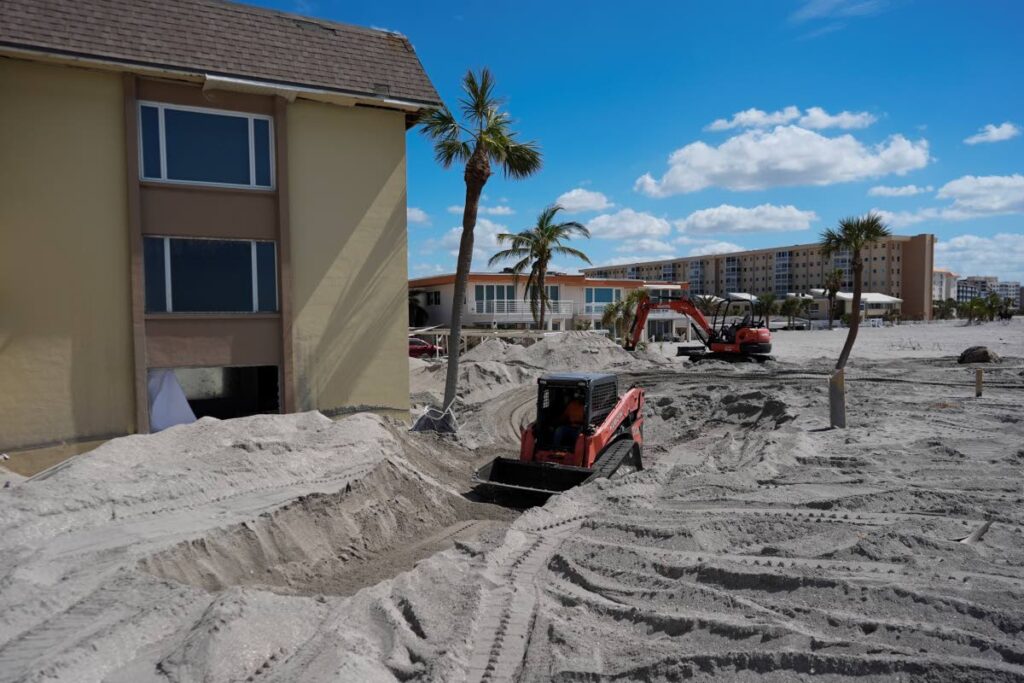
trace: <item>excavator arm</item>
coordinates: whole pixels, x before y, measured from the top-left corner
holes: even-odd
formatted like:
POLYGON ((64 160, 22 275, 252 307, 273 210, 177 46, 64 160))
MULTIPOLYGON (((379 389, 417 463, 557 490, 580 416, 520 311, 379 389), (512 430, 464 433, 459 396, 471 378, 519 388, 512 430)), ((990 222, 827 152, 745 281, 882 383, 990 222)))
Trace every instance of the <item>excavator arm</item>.
POLYGON ((634 350, 639 342, 645 328, 650 310, 671 310, 686 315, 696 324, 703 342, 708 345, 713 335, 713 330, 703 314, 688 298, 671 299, 654 302, 648 297, 644 297, 637 306, 636 314, 624 345, 625 350, 634 350))

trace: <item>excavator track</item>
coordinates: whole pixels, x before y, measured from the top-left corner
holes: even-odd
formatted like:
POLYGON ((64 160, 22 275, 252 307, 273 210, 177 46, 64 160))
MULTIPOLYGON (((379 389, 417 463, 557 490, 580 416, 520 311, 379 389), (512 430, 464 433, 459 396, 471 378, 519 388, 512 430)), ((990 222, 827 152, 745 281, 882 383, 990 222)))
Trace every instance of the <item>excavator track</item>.
MULTIPOLYGON (((635 442, 630 438, 626 437, 613 442, 600 457, 595 464, 593 474, 587 479, 585 483, 601 478, 612 478, 621 467, 634 457, 635 442)), ((636 457, 634 463, 628 463, 631 467, 630 471, 642 469, 640 458, 636 457)))

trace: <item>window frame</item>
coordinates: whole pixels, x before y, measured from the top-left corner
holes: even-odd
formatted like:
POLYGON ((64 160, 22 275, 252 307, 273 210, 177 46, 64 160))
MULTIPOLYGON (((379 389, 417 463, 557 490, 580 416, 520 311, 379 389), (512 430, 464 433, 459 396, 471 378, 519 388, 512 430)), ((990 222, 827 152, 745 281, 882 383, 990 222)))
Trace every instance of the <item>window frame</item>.
POLYGON ((136 116, 138 147, 139 181, 144 182, 188 186, 197 186, 264 191, 276 191, 275 129, 273 116, 233 110, 195 106, 148 100, 138 100, 136 108, 136 116), (249 163, 249 176, 250 180, 249 184, 173 179, 167 177, 167 144, 164 112, 168 109, 189 112, 228 116, 247 119, 249 163), (158 127, 157 134, 160 156, 160 178, 149 177, 145 176, 145 168, 142 115, 143 107, 152 107, 157 109, 157 117, 158 127), (256 185, 255 130, 254 120, 265 120, 268 124, 269 185, 256 185))
POLYGON ((164 310, 146 310, 146 316, 175 315, 218 316, 227 315, 231 316, 260 315, 279 315, 281 310, 280 294, 278 241, 274 240, 237 238, 217 238, 156 235, 143 235, 143 239, 159 239, 163 248, 164 310), (183 311, 174 309, 172 285, 170 240, 234 242, 249 243, 251 264, 252 311, 183 311), (274 265, 272 275, 275 293, 273 310, 260 310, 258 259, 258 245, 265 243, 274 245, 274 265))

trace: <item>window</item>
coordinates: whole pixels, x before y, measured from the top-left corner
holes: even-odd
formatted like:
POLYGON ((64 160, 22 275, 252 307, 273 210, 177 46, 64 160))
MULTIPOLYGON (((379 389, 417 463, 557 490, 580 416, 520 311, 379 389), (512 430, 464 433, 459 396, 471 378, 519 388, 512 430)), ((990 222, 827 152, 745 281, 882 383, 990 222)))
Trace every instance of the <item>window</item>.
POLYGON ((432 291, 427 293, 427 305, 440 305, 440 291, 432 291))
POLYGON ((272 123, 270 117, 252 114, 148 102, 142 102, 139 109, 140 145, 140 172, 143 180, 231 186, 270 189, 274 184, 272 123))
POLYGON ((585 291, 585 313, 590 314, 599 314, 603 312, 606 304, 621 300, 621 289, 611 288, 592 288, 588 287, 585 291))
POLYGON ((146 237, 144 243, 144 258, 146 311, 155 313, 178 312, 274 312, 278 311, 276 243, 250 240, 228 240, 146 237))

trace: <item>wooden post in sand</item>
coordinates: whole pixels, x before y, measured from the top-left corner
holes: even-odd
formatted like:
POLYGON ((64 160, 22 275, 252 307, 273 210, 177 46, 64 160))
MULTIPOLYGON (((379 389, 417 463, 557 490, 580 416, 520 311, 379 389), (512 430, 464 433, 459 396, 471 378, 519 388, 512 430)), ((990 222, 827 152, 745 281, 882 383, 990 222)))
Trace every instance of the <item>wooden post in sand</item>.
POLYGON ((846 428, 845 384, 844 373, 844 369, 840 369, 833 372, 829 381, 829 395, 830 423, 832 428, 846 428))
POLYGON ((975 377, 975 385, 976 397, 982 397, 983 389, 983 369, 977 367, 975 377))

